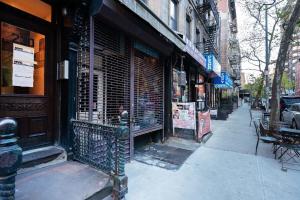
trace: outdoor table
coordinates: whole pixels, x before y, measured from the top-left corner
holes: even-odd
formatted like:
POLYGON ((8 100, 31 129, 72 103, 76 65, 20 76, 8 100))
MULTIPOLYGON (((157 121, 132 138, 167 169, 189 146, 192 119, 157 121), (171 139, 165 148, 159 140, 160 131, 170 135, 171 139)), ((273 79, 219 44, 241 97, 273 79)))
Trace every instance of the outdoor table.
MULTIPOLYGON (((270 128, 269 123, 268 121, 260 121, 260 126, 262 127, 260 127, 262 131, 262 135, 271 135, 277 137, 278 137, 279 133, 279 131, 281 128, 285 128, 290 126, 288 124, 284 122, 278 121, 273 124, 276 125, 272 128, 270 128)), ((281 138, 281 135, 280 136, 281 138)))
MULTIPOLYGON (((293 129, 289 128, 280 128, 278 132, 281 135, 282 139, 281 137, 280 147, 282 147, 281 150, 281 155, 277 158, 280 159, 288 152, 289 149, 290 151, 295 153, 287 154, 291 157, 286 161, 292 160, 291 159, 296 157, 300 157, 300 130, 293 129), (282 148, 285 148, 284 152, 283 150, 282 152, 282 148)), ((284 161, 282 159, 282 169, 284 169, 283 167, 283 163, 284 161)), ((294 162, 293 164, 295 164, 294 162)))
POLYGON ((288 137, 291 137, 300 139, 300 130, 288 128, 281 128, 280 127, 279 132, 282 136, 288 137))

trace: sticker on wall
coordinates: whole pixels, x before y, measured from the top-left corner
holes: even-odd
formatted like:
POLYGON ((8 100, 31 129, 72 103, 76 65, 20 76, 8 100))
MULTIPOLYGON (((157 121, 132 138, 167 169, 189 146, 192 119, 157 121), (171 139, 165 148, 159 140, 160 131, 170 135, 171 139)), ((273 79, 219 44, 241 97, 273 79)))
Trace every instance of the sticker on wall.
POLYGON ((13 43, 13 57, 12 84, 13 86, 26 87, 33 87, 34 75, 34 48, 29 47, 22 45, 13 43))

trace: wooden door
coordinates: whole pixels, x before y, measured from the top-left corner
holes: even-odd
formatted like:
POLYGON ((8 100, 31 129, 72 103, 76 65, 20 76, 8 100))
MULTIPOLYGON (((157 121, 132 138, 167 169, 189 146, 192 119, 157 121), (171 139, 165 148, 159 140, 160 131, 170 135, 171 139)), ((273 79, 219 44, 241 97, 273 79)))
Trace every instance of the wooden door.
POLYGON ((53 96, 54 90, 54 76, 55 68, 53 58, 50 51, 53 51, 53 40, 51 36, 51 30, 45 28, 46 22, 38 23, 39 20, 25 19, 20 16, 6 13, 7 15, 0 15, 0 36, 1 40, 0 47, 1 52, 0 55, 1 60, 0 71, 1 84, 0 91, 0 118, 5 117, 12 117, 16 119, 18 123, 18 130, 17 134, 19 138, 19 143, 23 149, 31 149, 37 147, 51 144, 53 140, 54 119, 53 121, 54 100, 53 96))

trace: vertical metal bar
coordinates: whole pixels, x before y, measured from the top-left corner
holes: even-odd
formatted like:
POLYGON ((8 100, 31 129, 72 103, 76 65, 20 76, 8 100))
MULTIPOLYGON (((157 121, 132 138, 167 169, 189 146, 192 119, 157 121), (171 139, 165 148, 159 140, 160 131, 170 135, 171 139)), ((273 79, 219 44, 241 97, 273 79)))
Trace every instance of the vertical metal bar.
MULTIPOLYGON (((2 45, 1 47, 2 43, 1 41, 0 43, 0 66, 2 66, 2 61, 1 57, 2 53, 2 45)), ((4 23, 0 21, 0 40, 2 40, 2 35, 1 37, 2 29, 1 31, 2 27, 2 23, 4 23)), ((0 71, 0 77, 2 77, 1 73, 2 71, 1 69, 0 71)), ((3 87, 0 87, 0 96, 1 94, 1 88, 3 87)))
POLYGON ((134 95, 135 91, 134 84, 134 75, 135 77, 134 68, 134 53, 133 42, 131 42, 130 49, 130 159, 133 159, 134 153, 134 142, 133 127, 134 125, 133 121, 134 115, 134 95))
POLYGON ((269 110, 269 94, 268 96, 269 90, 269 80, 268 73, 269 57, 268 40, 268 8, 266 3, 265 5, 265 60, 266 64, 265 69, 265 79, 266 87, 265 85, 266 105, 266 112, 270 111, 269 110))
POLYGON ((89 54, 90 58, 89 73, 89 109, 88 120, 91 121, 92 121, 93 113, 93 82, 94 64, 94 19, 92 15, 90 18, 90 45, 89 54))
POLYGON ((165 60, 164 58, 163 62, 159 62, 162 63, 163 63, 163 70, 162 77, 163 89, 162 87, 163 91, 162 90, 163 94, 163 102, 162 100, 163 106, 162 121, 162 129, 163 127, 162 134, 162 140, 164 143, 165 137, 165 100, 164 102, 165 96, 165 60))

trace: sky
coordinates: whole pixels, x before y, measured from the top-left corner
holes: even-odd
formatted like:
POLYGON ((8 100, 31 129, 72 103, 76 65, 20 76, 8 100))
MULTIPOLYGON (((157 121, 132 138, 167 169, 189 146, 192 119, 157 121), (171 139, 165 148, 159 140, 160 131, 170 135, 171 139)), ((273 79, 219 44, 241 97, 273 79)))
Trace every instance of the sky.
MULTIPOLYGON (((237 0, 236 3, 237 20, 238 26, 238 38, 240 42, 240 46, 241 50, 247 48, 243 42, 242 42, 249 34, 249 32, 253 32, 253 26, 255 22, 255 18, 251 17, 246 8, 245 9, 242 3, 242 0, 237 0)), ((247 80, 247 78, 250 74, 254 74, 255 77, 259 76, 260 72, 253 70, 248 70, 251 69, 258 69, 258 67, 254 66, 249 63, 248 63, 246 59, 242 59, 241 68, 243 73, 244 72, 247 80)), ((275 60, 276 59, 278 50, 276 49, 272 52, 271 60, 275 60)), ((264 57, 264 45, 262 48, 263 52, 261 54, 262 57, 264 57)), ((272 21, 271 20, 269 16, 269 21, 271 25, 272 21)), ((275 66, 270 66, 271 69, 275 66)), ((264 68, 266 66, 263 66, 263 70, 264 68)))
MULTIPOLYGON (((247 11, 243 6, 240 0, 237 0, 236 3, 237 20, 238 26, 238 37, 239 41, 242 41, 248 34, 248 31, 251 26, 254 22, 255 21, 251 20, 251 16, 247 13, 247 11)), ((259 74, 259 72, 251 70, 246 70, 248 69, 255 68, 257 67, 253 66, 250 64, 244 59, 242 59, 241 68, 242 72, 244 72, 246 77, 245 78, 249 77, 250 74, 255 74, 253 75, 258 76, 259 74)), ((241 51, 244 47, 242 42, 240 42, 241 47, 240 45, 241 51)))

